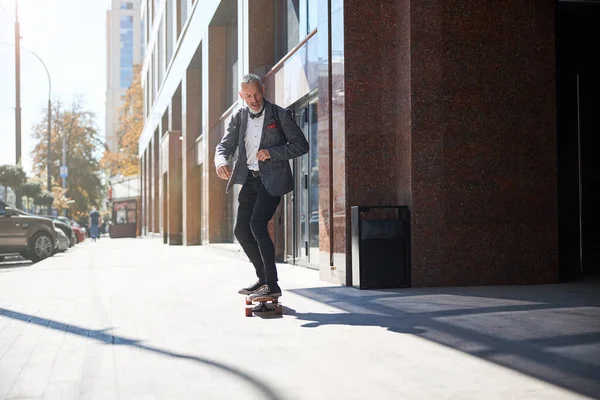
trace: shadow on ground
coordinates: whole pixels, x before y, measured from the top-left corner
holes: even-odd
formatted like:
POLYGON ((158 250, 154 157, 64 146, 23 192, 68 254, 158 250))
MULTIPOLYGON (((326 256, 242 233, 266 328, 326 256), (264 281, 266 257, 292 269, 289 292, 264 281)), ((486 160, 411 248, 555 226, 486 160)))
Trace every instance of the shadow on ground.
POLYGON ((593 278, 586 281, 551 285, 403 289, 373 290, 360 290, 348 287, 325 287, 290 290, 294 293, 338 308, 342 313, 304 313, 293 310, 287 312, 306 323, 304 327, 315 328, 327 325, 379 326, 394 332, 409 333, 515 370, 586 396, 600 399, 600 279, 593 278))
POLYGON ((168 357, 187 360, 212 367, 228 374, 249 384, 262 394, 263 398, 269 400, 284 400, 267 383, 235 367, 212 360, 192 355, 173 352, 169 350, 147 345, 140 341, 121 336, 116 336, 111 334, 112 328, 97 330, 92 330, 72 325, 68 325, 61 322, 15 311, 7 309, 0 308, 0 317, 10 318, 56 330, 70 334, 86 337, 107 344, 127 346, 131 346, 168 357))

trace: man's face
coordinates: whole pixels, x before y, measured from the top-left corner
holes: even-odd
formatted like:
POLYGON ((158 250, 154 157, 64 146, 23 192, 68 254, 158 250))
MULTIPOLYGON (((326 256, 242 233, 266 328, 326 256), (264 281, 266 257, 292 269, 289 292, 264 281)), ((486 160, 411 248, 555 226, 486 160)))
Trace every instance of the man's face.
POLYGON ((244 101, 252 112, 255 113, 259 112, 263 106, 263 91, 264 87, 260 85, 256 82, 252 83, 241 83, 241 89, 239 93, 240 96, 244 101))

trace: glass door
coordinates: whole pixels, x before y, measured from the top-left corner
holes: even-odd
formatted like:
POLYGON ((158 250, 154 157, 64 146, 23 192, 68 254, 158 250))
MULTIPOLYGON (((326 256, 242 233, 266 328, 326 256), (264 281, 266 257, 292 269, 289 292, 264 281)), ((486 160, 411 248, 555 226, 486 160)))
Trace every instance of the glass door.
POLYGON ((310 149, 308 154, 293 160, 292 165, 295 182, 295 188, 293 193, 287 196, 285 200, 286 208, 287 241, 286 252, 289 262, 304 266, 318 268, 319 246, 319 207, 318 184, 317 119, 317 104, 316 100, 294 110, 294 117, 298 125, 306 136, 310 149))
POLYGON ((310 147, 308 155, 308 175, 307 179, 309 216, 308 237, 308 247, 309 263, 315 265, 318 269, 319 259, 319 165, 317 139, 318 129, 318 104, 316 101, 308 105, 308 139, 310 147))
MULTIPOLYGON (((295 243, 296 251, 296 264, 303 265, 308 265, 308 222, 310 217, 308 203, 308 187, 309 157, 308 154, 295 159, 295 213, 295 225, 296 239, 295 243)), ((309 134, 308 113, 307 108, 301 108, 296 115, 296 121, 301 129, 307 137, 308 141, 309 134)))

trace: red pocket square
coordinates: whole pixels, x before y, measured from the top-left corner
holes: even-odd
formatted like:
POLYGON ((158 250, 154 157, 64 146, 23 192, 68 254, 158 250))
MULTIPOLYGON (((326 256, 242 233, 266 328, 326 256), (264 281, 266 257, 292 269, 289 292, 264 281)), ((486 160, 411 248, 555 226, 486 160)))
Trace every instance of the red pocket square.
POLYGON ((277 127, 277 126, 276 122, 272 122, 271 124, 267 126, 267 129, 273 129, 277 127))

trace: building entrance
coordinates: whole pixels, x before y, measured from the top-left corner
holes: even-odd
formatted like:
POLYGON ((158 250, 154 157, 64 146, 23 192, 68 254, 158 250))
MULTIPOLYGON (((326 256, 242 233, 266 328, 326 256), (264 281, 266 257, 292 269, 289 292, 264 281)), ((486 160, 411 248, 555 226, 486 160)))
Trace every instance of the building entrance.
POLYGON ((600 40, 600 1, 559 1, 557 5, 556 22, 557 104, 557 123, 559 215, 559 238, 560 276, 563 281, 577 278, 586 274, 600 272, 600 179, 600 155, 594 139, 600 132, 600 63, 596 54, 600 40))
POLYGON ((295 184, 293 193, 288 194, 284 200, 286 209, 286 254, 288 262, 318 269, 319 245, 319 210, 318 179, 319 163, 317 155, 318 107, 317 98, 293 110, 294 118, 306 136, 310 146, 309 153, 292 161, 292 165, 295 184))

